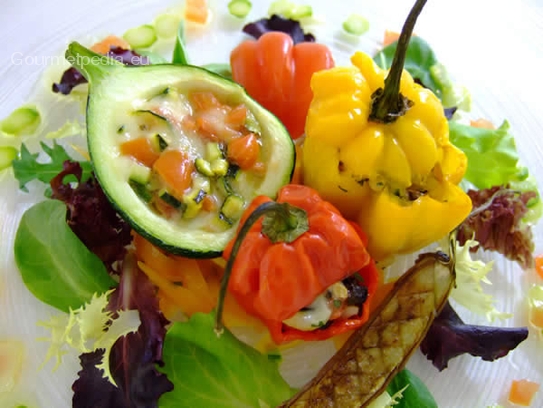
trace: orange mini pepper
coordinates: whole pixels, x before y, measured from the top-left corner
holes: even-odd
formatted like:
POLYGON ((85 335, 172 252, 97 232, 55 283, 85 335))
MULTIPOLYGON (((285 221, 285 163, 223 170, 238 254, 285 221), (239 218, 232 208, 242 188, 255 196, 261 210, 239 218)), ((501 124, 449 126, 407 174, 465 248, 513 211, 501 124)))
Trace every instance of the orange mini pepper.
POLYGON ((290 36, 282 32, 273 31, 264 34, 257 40, 248 40, 240 44, 231 52, 230 61, 233 79, 244 87, 250 96, 278 117, 286 127, 293 139, 300 137, 304 132, 306 115, 313 96, 310 86, 310 81, 314 72, 333 67, 334 61, 331 52, 327 46, 312 42, 304 42, 295 44, 290 36))
MULTIPOLYGON (((237 237, 228 244, 223 255, 228 261, 223 282, 223 297, 227 286, 229 291, 246 311, 262 320, 268 328, 275 343, 279 344, 294 340, 322 340, 361 326, 369 318, 369 304, 377 286, 378 272, 366 249, 367 238, 358 226, 344 219, 334 206, 320 198, 316 191, 306 186, 290 184, 280 190, 276 202, 265 196, 256 197, 246 210, 242 217, 237 237), (340 316, 308 330, 301 330, 285 324, 285 321, 310 305, 333 285, 351 276, 356 276, 356 284, 367 289, 367 295, 357 314, 344 318, 340 316)), ((219 301, 217 316, 217 328, 221 329, 220 317, 221 305, 219 301)))

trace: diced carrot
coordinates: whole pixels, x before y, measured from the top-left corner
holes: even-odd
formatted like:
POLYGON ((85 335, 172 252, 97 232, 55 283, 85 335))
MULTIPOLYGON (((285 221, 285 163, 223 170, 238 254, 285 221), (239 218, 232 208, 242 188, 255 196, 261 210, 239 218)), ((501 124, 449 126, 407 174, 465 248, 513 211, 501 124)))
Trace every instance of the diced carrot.
POLYGON ((540 255, 535 257, 535 269, 538 275, 542 278, 543 278, 543 255, 540 255))
POLYGON ((90 49, 96 53, 105 54, 109 52, 112 47, 120 47, 124 49, 130 49, 129 44, 123 39, 114 35, 110 35, 91 46, 90 49))
POLYGON ((160 154, 155 148, 152 143, 148 138, 144 137, 133 139, 125 142, 121 144, 120 149, 121 154, 133 157, 134 159, 148 167, 152 167, 155 162, 159 158, 160 154))
POLYGON ((535 394, 539 389, 540 385, 539 383, 534 382, 524 379, 520 380, 513 380, 511 386, 508 399, 511 403, 523 406, 530 406, 532 401, 535 394))
POLYGON ((242 137, 232 140, 227 147, 227 156, 229 160, 238 165, 241 169, 246 170, 252 168, 258 161, 260 150, 260 146, 256 134, 250 133, 242 137))
POLYGON ((246 123, 247 115, 247 109, 244 104, 241 104, 232 109, 226 116, 225 122, 229 125, 234 126, 242 126, 246 123))
POLYGON ((195 169, 194 163, 185 152, 174 150, 165 150, 155 162, 153 166, 154 170, 171 189, 174 196, 179 198, 182 197, 186 189, 190 188, 192 181, 192 174, 195 169))
POLYGON ((470 121, 470 126, 480 128, 491 129, 495 129, 495 128, 494 124, 490 121, 486 119, 482 118, 478 118, 480 119, 470 121))
POLYGON ((209 15, 209 9, 207 4, 207 0, 185 0, 185 20, 201 24, 205 24, 207 22, 209 15))
POLYGON ((389 45, 398 40, 400 33, 393 31, 389 30, 385 30, 383 42, 383 46, 385 47, 389 45))
POLYGON ((196 110, 205 110, 222 106, 221 102, 220 102, 212 92, 206 91, 201 91, 199 92, 192 92, 189 97, 190 102, 196 110))

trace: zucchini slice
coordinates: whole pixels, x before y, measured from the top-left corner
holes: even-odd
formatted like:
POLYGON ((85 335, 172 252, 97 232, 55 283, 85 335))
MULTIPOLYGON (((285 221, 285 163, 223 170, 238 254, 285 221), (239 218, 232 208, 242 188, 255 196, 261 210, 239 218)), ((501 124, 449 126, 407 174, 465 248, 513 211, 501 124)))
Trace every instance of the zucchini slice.
MULTIPOLYGON (((249 120, 256 120, 259 131, 260 154, 259 161, 266 167, 264 172, 243 171, 232 184, 235 194, 240 196, 243 209, 258 195, 274 197, 279 189, 290 181, 295 161, 294 145, 286 129, 276 117, 247 95, 243 87, 229 80, 198 67, 167 64, 143 66, 125 66, 110 58, 97 54, 75 42, 69 45, 65 57, 89 80, 89 96, 87 108, 87 127, 88 147, 95 174, 102 188, 119 213, 139 233, 158 246, 171 253, 202 258, 219 256, 226 245, 234 237, 238 222, 218 228, 216 221, 226 196, 213 197, 218 204, 212 210, 200 211, 202 194, 194 184, 186 190, 186 196, 167 187, 168 193, 179 202, 186 203, 196 191, 193 216, 188 214, 188 208, 178 216, 168 216, 155 209, 147 196, 142 200, 142 189, 134 189, 134 175, 129 172, 133 168, 134 158, 121 153, 120 145, 132 136, 141 138, 142 132, 148 132, 151 147, 157 145, 156 135, 161 134, 161 149, 155 149, 156 155, 175 148, 190 157, 192 167, 198 157, 209 161, 210 169, 199 168, 207 177, 211 187, 208 194, 223 194, 219 185, 230 164, 221 157, 209 140, 198 140, 183 127, 183 118, 191 113, 189 94, 201 92, 210 93, 223 103, 233 107, 242 105, 247 109, 249 120), (143 122, 146 116, 133 114, 150 108, 166 120, 159 121, 154 125, 143 122), (164 89, 175 90, 175 102, 163 96, 164 89), (177 109, 182 104, 188 109, 177 109)), ((144 163, 152 173, 146 186, 151 194, 157 195, 154 190, 164 192, 164 185, 155 186, 157 178, 152 165, 144 163)), ((195 169, 194 179, 204 176, 195 169)))

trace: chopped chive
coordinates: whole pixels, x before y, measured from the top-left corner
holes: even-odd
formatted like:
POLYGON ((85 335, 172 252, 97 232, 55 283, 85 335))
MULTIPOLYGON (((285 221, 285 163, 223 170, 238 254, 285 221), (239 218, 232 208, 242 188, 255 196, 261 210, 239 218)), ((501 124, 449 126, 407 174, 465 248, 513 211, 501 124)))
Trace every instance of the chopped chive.
POLYGON ((140 48, 147 48, 154 44, 157 40, 157 36, 154 27, 150 25, 143 25, 138 27, 127 30, 124 34, 123 37, 129 44, 131 48, 135 49, 140 48))
POLYGON ((268 361, 276 361, 278 362, 282 360, 282 356, 280 354, 271 353, 267 354, 268 361))
POLYGON ((19 136, 25 134, 33 134, 41 123, 41 117, 37 108, 33 106, 24 106, 16 109, 7 117, 0 122, 0 131, 8 135, 15 136, 19 136))
POLYGON ((154 22, 155 31, 158 37, 163 38, 172 38, 177 34, 177 30, 182 17, 171 14, 166 13, 158 16, 154 22))
POLYGON ((248 0, 231 0, 228 4, 228 9, 230 14, 236 17, 241 18, 245 18, 250 12, 252 7, 252 3, 248 0))
POLYGON ((18 151, 15 147, 9 146, 0 146, 0 171, 1 171, 11 166, 13 160, 17 157, 18 151))
POLYGON ((343 26, 344 31, 348 33, 353 35, 360 36, 367 32, 369 29, 369 24, 368 20, 364 17, 360 15, 356 14, 352 14, 344 21, 343 26))

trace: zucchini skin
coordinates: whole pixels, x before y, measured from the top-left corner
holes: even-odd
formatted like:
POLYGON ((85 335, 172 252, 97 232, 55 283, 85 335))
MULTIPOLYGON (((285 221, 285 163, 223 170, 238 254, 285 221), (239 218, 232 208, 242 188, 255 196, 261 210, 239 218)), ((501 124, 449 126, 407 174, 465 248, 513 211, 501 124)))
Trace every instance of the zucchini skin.
MULTIPOLYGON (((221 255, 225 246, 235 234, 237 227, 237 221, 224 233, 217 233, 216 239, 207 235, 212 233, 199 230, 191 231, 171 228, 170 236, 165 238, 160 231, 160 227, 155 229, 149 228, 150 222, 143 219, 141 215, 135 215, 131 208, 135 201, 127 198, 125 194, 116 192, 115 180, 110 178, 113 169, 101 155, 104 151, 100 149, 101 140, 115 135, 103 135, 103 126, 97 125, 93 119, 101 112, 104 105, 102 98, 108 98, 108 92, 107 86, 113 84, 113 78, 100 81, 96 84, 90 81, 89 95, 87 106, 87 123, 88 147, 94 172, 108 199, 121 217, 127 221, 136 232, 166 252, 187 257, 203 259, 217 257, 221 255), (177 236, 176 231, 182 239, 177 240, 173 235, 177 236)), ((293 175, 296 159, 296 153, 294 144, 285 128, 276 117, 251 98, 242 87, 235 83, 218 75, 198 67, 188 66, 173 66, 169 64, 141 67, 124 67, 117 70, 130 75, 126 76, 135 77, 140 71, 142 76, 149 75, 150 70, 157 70, 154 77, 159 77, 160 70, 167 70, 171 74, 172 70, 181 72, 189 70, 194 72, 200 82, 205 82, 206 78, 214 78, 223 85, 223 94, 230 92, 228 86, 232 87, 231 92, 236 95, 236 100, 240 100, 249 104, 254 114, 260 118, 267 118, 265 122, 259 119, 263 136, 267 131, 266 142, 273 144, 272 150, 278 149, 281 157, 281 162, 279 175, 273 174, 272 169, 265 175, 265 181, 276 177, 272 188, 248 198, 247 205, 257 195, 267 195, 273 198, 281 186, 289 183, 293 175), (258 108, 258 115, 253 111, 258 108)), ((161 88, 160 80, 157 80, 154 88, 161 88)), ((213 89, 217 85, 212 83, 208 89, 213 89)), ((116 84, 117 91, 122 88, 116 84)), ((152 210, 148 208, 150 216, 152 210)), ((125 83, 131 82, 124 79, 125 83)))

